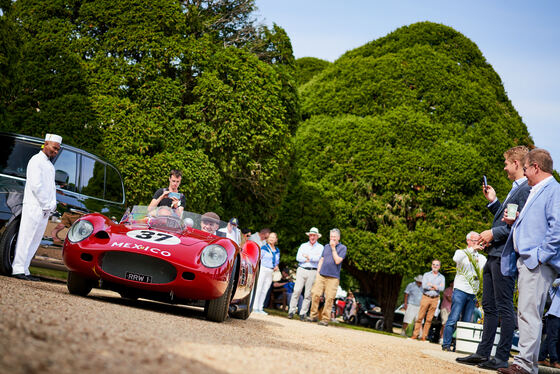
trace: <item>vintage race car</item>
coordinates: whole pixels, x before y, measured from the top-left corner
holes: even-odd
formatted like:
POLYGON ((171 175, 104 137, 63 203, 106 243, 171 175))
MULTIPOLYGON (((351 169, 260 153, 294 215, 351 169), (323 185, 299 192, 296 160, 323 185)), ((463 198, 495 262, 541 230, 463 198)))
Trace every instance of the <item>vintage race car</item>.
POLYGON ((135 206, 131 212, 127 211, 118 224, 98 213, 84 215, 71 226, 63 247, 63 261, 69 270, 67 286, 70 293, 85 296, 96 286, 118 292, 122 297, 134 299, 143 298, 171 303, 203 306, 208 320, 222 322, 230 315, 236 318, 247 319, 251 312, 260 262, 260 248, 252 241, 245 242, 241 248, 234 240, 228 238, 227 224, 216 219, 214 214, 202 215, 186 212, 179 218, 168 207, 161 207, 149 212, 147 206, 135 206))

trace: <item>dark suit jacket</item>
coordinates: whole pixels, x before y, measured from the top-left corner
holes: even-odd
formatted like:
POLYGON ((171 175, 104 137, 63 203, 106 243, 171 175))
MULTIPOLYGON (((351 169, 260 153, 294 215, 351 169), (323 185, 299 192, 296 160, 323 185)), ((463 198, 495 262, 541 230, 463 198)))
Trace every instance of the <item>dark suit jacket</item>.
POLYGON ((517 204, 519 213, 522 210, 529 195, 531 187, 528 184, 526 180, 502 203, 498 200, 487 208, 494 214, 494 218, 492 226, 493 239, 487 250, 488 255, 492 256, 501 257, 501 255, 507 239, 511 230, 511 226, 502 221, 503 213, 508 203, 517 204))

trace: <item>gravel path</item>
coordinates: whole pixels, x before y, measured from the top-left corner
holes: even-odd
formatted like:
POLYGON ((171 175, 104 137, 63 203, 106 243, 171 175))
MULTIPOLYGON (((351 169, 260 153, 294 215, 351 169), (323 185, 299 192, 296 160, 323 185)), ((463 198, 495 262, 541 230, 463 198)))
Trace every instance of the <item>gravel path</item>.
POLYGON ((455 363, 456 353, 442 352, 439 345, 414 341, 398 337, 334 327, 326 327, 275 316, 253 315, 246 321, 230 319, 221 324, 205 321, 201 309, 167 305, 148 301, 128 301, 109 291, 95 290, 86 298, 69 295, 64 283, 28 282, 0 276, 0 372, 7 373, 153 373, 352 373, 490 373, 479 369, 455 363))

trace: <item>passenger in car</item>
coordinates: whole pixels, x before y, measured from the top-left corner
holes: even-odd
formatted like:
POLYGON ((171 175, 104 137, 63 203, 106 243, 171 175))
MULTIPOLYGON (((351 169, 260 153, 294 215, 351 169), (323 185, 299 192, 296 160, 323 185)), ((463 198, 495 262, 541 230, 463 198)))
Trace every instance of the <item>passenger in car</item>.
POLYGON ((182 177, 182 173, 178 170, 170 170, 169 183, 169 188, 160 188, 154 193, 153 198, 148 207, 149 212, 153 211, 156 207, 167 206, 172 208, 177 216, 181 217, 183 212, 184 207, 186 204, 186 198, 178 189, 180 185, 182 177))
POLYGON ((47 134, 42 150, 31 158, 27 166, 22 215, 12 269, 12 274, 15 278, 31 281, 38 281, 39 279, 30 275, 29 266, 34 255, 38 248, 47 225, 50 214, 56 209, 56 198, 55 171, 51 160, 59 153, 62 139, 59 135, 47 134))
POLYGON ((201 217, 201 230, 212 234, 217 236, 224 237, 227 235, 223 232, 217 231, 219 227, 220 217, 216 213, 212 212, 205 212, 201 217))

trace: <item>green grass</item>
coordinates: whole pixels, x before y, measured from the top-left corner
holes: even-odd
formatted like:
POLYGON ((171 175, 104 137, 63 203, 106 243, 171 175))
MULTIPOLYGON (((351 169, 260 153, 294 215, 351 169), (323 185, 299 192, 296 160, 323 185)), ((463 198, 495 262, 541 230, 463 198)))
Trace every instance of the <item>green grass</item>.
POLYGON ((68 274, 67 272, 58 270, 43 268, 42 268, 31 266, 30 271, 33 275, 47 278, 65 281, 67 280, 68 274))
MULTIPOLYGON (((398 337, 403 338, 407 338, 401 335, 373 329, 365 327, 341 322, 342 323, 337 323, 329 322, 329 326, 331 326, 356 330, 386 335, 398 337)), ((269 309, 265 308, 265 311, 270 315, 278 316, 287 318, 288 313, 284 311, 276 309, 269 309)), ((296 317, 299 321, 299 316, 294 316, 294 320, 296 317)))

